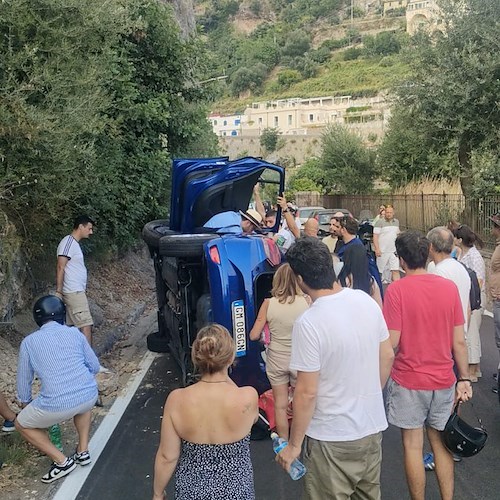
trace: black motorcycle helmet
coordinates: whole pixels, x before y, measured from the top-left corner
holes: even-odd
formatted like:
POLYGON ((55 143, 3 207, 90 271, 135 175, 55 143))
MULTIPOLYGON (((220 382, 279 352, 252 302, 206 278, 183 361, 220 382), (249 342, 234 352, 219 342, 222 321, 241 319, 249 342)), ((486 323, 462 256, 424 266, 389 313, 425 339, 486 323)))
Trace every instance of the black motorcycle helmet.
POLYGON ((35 302, 33 309, 33 317, 38 326, 41 326, 48 321, 55 321, 61 324, 65 324, 66 309, 62 300, 54 295, 48 295, 40 298, 35 302))
POLYGON ((470 457, 480 452, 483 448, 487 439, 487 433, 480 421, 480 427, 473 427, 466 423, 458 414, 458 409, 459 403, 457 403, 452 414, 449 418, 442 434, 444 443, 447 449, 453 454, 460 457, 470 457))

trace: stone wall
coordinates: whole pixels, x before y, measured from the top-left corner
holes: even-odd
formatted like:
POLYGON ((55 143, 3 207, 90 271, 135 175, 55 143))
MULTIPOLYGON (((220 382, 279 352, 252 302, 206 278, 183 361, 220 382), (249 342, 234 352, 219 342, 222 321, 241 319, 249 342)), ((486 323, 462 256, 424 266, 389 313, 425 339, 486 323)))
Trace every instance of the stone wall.
MULTIPOLYGON (((283 147, 273 153, 273 156, 281 157, 294 158, 296 163, 301 164, 308 158, 312 156, 316 156, 320 154, 321 138, 319 135, 315 136, 298 136, 280 136, 280 142, 284 143, 283 147)), ((260 139, 258 136, 250 137, 236 136, 238 137, 220 137, 219 142, 222 153, 227 155, 232 159, 236 159, 245 156, 253 156, 262 157, 266 155, 265 151, 260 147, 260 139)))
MULTIPOLYGON (((280 149, 273 153, 272 157, 279 157, 294 158, 296 164, 301 165, 306 160, 312 156, 319 156, 321 152, 321 136, 325 127, 319 127, 316 129, 308 130, 308 135, 279 135, 279 142, 283 144, 280 149)), ((266 155, 260 145, 260 138, 257 134, 250 136, 223 136, 219 137, 219 144, 221 153, 229 156, 231 160, 239 158, 243 156, 255 156, 262 157, 266 155)), ((359 135, 367 147, 378 143, 382 139, 384 132, 384 123, 380 121, 379 122, 355 124, 347 127, 354 133, 359 135)))

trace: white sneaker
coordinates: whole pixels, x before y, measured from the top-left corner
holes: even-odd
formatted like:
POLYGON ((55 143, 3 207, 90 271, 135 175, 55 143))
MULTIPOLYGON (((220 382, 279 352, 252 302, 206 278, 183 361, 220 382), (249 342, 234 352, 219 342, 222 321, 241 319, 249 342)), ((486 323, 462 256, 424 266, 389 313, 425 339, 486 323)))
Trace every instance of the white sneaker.
POLYGON ((111 371, 103 366, 101 364, 99 368, 99 373, 111 373, 111 371))

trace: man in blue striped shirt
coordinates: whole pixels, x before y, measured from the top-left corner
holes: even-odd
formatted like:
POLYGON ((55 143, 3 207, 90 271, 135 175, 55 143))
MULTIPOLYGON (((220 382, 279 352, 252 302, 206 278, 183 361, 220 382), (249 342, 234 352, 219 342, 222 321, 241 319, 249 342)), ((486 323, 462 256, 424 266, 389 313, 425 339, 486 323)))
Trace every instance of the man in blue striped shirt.
POLYGON ((99 361, 86 339, 76 327, 69 327, 64 325, 66 311, 64 304, 59 298, 50 295, 41 298, 35 303, 33 315, 40 329, 27 336, 21 343, 18 363, 17 384, 18 398, 23 408, 16 420, 16 427, 26 440, 52 459, 53 463, 49 472, 42 477, 42 482, 49 483, 66 475, 76 468, 76 464, 87 465, 91 462, 88 448, 91 420, 91 410, 97 400, 98 392, 95 376, 99 370, 99 361), (72 418, 79 437, 79 441, 74 456, 67 457, 52 444, 45 429, 72 418), (41 387, 37 396, 32 400, 32 384, 36 374, 41 383, 41 387))

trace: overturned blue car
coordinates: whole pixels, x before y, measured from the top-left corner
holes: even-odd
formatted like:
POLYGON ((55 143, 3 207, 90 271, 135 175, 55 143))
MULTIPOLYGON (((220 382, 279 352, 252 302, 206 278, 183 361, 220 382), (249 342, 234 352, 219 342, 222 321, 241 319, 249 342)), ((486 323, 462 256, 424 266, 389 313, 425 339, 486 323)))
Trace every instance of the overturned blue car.
MULTIPOLYGON (((250 234, 214 227, 208 222, 219 214, 237 214, 248 210, 254 188, 258 184, 266 200, 274 201, 284 188, 284 169, 261 159, 249 157, 231 161, 225 157, 206 159, 178 159, 173 161, 170 219, 148 222, 143 229, 143 238, 148 245, 155 269, 158 310, 158 331, 147 337, 148 349, 157 352, 170 352, 181 368, 183 383, 188 384, 192 376, 190 349, 199 329, 210 322, 221 323, 231 332, 235 340, 237 360, 230 376, 239 385, 252 385, 260 394, 270 387, 265 372, 260 343, 250 341, 248 335, 263 299, 269 297, 274 273, 281 262, 281 254, 272 239, 257 231, 250 234)), ((278 211, 276 227, 267 230, 276 231, 281 215, 278 211)))

